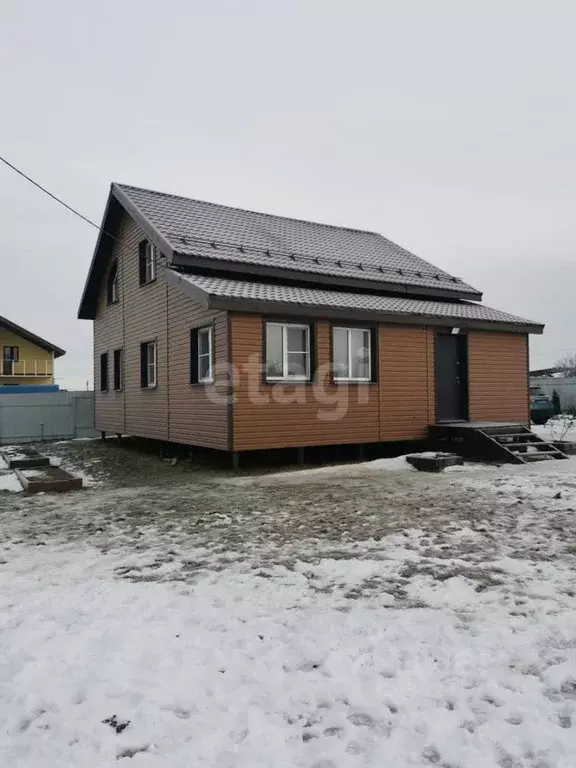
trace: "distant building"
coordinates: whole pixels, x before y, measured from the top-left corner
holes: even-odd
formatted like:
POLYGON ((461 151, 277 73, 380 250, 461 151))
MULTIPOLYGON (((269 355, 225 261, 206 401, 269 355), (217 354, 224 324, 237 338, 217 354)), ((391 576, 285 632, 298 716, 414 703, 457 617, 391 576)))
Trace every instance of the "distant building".
POLYGON ((54 360, 64 355, 64 350, 10 321, 4 317, 0 316, 0 387, 25 385, 42 386, 54 386, 54 360))
POLYGON ((547 368, 534 370, 530 370, 530 377, 532 378, 537 377, 535 378, 546 377, 544 378, 553 377, 565 377, 566 375, 564 371, 556 367, 547 368))

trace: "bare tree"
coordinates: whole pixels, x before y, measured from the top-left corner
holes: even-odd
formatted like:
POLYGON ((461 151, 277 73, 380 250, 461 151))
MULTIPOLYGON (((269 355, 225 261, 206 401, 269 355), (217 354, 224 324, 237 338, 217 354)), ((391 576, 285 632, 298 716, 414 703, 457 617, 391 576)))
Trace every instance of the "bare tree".
POLYGON ((573 354, 568 354, 559 359, 556 363, 556 368, 567 376, 576 376, 576 353, 571 353, 573 354))

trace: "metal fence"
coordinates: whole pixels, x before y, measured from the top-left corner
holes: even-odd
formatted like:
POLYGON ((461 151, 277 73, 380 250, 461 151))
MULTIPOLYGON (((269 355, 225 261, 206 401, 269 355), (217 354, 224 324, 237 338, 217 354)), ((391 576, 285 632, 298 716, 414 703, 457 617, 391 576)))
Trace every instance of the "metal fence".
POLYGON ((560 401, 561 408, 576 407, 576 377, 549 378, 547 377, 531 377, 530 384, 540 386, 547 395, 552 396, 555 389, 558 394, 560 401))
POLYGON ((47 440, 92 437, 98 435, 94 429, 94 393, 90 391, 74 392, 68 390, 49 393, 0 394, 0 444, 21 443, 47 440))

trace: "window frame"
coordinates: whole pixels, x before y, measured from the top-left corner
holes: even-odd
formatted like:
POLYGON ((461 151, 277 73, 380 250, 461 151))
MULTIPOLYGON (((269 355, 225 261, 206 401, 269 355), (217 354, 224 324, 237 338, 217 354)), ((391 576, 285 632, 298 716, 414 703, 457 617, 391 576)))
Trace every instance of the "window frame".
POLYGON ((119 302, 119 285, 118 262, 114 261, 108 274, 106 289, 107 297, 107 304, 112 305, 119 302))
POLYGON ((197 339, 197 381, 201 384, 206 384, 213 383, 213 326, 208 326, 196 329, 197 339), (208 367, 209 375, 205 377, 200 376, 201 367, 200 364, 200 359, 208 356, 209 368, 208 367), (200 338, 203 334, 207 334, 208 338, 208 353, 201 353, 200 338))
POLYGON ((375 367, 377 351, 375 347, 375 342, 377 338, 377 330, 374 326, 366 325, 340 325, 332 324, 331 328, 330 343, 330 363, 333 383, 338 384, 363 384, 374 383, 376 379, 375 367), (337 376, 335 369, 335 347, 334 338, 336 330, 347 331, 347 357, 348 375, 351 371, 351 355, 350 332, 355 331, 368 332, 369 336, 368 351, 368 377, 337 376))
POLYGON ((156 340, 145 341, 140 343, 141 357, 141 389, 156 389, 158 385, 158 349, 156 340), (154 361, 151 366, 149 350, 154 349, 154 361), (154 375, 152 380, 150 374, 151 368, 154 375))
POLYGON ((109 392, 109 364, 108 353, 107 351, 100 354, 99 358, 100 362, 100 392, 109 392))
POLYGON ((145 239, 139 242, 139 286, 147 285, 155 281, 157 275, 155 253, 155 248, 153 243, 149 239, 145 239))
POLYGON ((113 350, 113 391, 122 391, 124 383, 124 357, 123 348, 118 348, 113 350), (118 370, 118 376, 116 375, 118 370))
POLYGON ((314 350, 313 325, 311 322, 296 322, 289 320, 265 320, 263 330, 263 346, 264 350, 263 369, 263 374, 265 382, 274 384, 279 382, 298 383, 307 383, 312 381, 314 373, 314 360, 313 356, 314 350), (293 328, 306 331, 306 341, 305 350, 296 352, 291 351, 295 354, 306 354, 306 372, 305 376, 288 374, 288 357, 287 328, 293 328), (268 374, 268 326, 274 326, 282 328, 282 376, 272 376, 268 374))
POLYGON ((19 346, 15 345, 3 345, 2 352, 2 358, 1 362, 0 375, 8 376, 14 375, 14 365, 20 361, 19 356, 19 346), (7 357, 7 350, 10 350, 10 357, 7 357))

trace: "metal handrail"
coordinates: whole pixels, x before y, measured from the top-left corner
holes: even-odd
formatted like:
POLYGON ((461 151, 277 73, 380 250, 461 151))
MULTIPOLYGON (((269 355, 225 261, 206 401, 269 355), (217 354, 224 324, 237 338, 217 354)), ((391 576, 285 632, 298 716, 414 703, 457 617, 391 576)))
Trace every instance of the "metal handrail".
POLYGON ((45 359, 41 360, 23 360, 13 361, 0 359, 0 376, 5 377, 21 377, 25 376, 36 377, 34 376, 42 377, 53 376, 53 361, 45 359))

